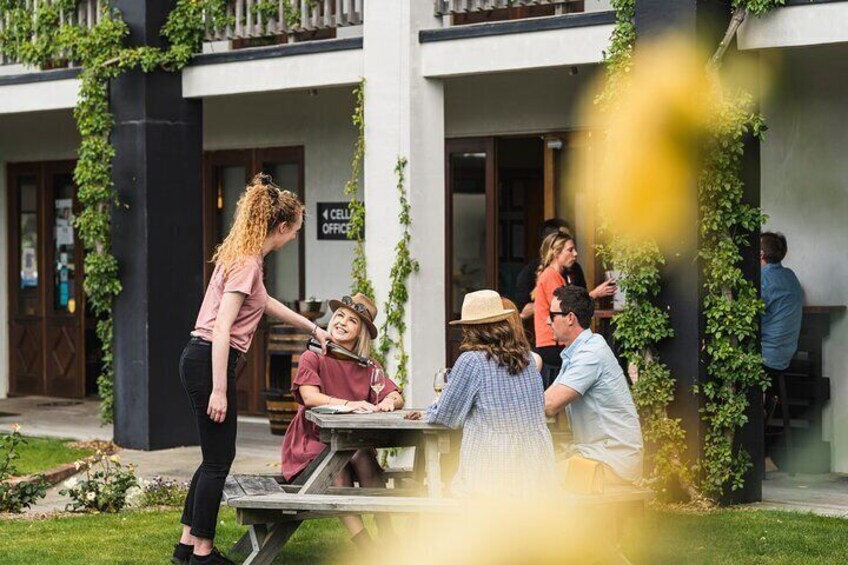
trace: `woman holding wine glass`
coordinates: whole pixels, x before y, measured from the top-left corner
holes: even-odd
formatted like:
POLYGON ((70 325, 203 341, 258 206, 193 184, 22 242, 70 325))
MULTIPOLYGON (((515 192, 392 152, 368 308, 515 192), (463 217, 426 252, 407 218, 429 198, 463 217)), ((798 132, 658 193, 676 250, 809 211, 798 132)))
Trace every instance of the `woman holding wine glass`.
MULTIPOLYGON (((334 313, 328 325, 329 334, 333 343, 370 362, 366 364, 334 356, 332 347, 325 356, 309 350, 300 356, 298 371, 292 383, 292 392, 299 408, 286 433, 282 447, 282 473, 287 481, 292 482, 328 446, 320 441, 317 427, 305 417, 306 410, 321 406, 346 406, 361 412, 389 412, 403 408, 404 400, 396 384, 387 378, 378 363, 370 358, 373 340, 378 335, 374 322, 378 311, 371 299, 361 293, 351 297, 346 295, 340 300, 329 300, 329 306, 334 313)), ((352 487, 355 479, 361 487, 385 487, 385 479, 373 448, 357 450, 344 471, 338 475, 335 485, 352 487)), ((366 549, 373 543, 360 516, 344 516, 341 520, 350 533, 352 540, 359 548, 366 549)), ((375 520, 382 536, 393 536, 389 515, 377 515, 375 520)))

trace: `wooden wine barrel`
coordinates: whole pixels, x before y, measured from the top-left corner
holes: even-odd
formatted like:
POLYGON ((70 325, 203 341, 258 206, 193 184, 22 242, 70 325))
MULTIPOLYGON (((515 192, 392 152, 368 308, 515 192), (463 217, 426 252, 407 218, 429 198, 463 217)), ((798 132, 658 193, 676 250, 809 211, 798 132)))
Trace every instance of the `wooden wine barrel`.
POLYGON ((305 350, 310 334, 287 324, 269 324, 268 338, 267 342, 266 379, 264 395, 266 399, 266 408, 272 434, 277 435, 284 435, 289 424, 296 414, 298 407, 290 391, 292 380, 297 373, 300 354, 305 350))

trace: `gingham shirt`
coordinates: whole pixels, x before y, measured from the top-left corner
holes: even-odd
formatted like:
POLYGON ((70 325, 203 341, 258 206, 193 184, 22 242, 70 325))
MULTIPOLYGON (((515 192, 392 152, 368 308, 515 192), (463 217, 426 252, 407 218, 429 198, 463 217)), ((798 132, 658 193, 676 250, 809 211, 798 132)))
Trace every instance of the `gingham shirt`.
POLYGON ((427 410, 426 421, 463 429, 459 468, 451 488, 454 494, 463 495, 496 491, 502 495, 544 491, 555 487, 554 456, 552 441, 544 413, 544 392, 541 378, 530 358, 528 368, 516 375, 512 375, 494 360, 488 360, 484 352, 464 352, 456 361, 440 399, 427 410))

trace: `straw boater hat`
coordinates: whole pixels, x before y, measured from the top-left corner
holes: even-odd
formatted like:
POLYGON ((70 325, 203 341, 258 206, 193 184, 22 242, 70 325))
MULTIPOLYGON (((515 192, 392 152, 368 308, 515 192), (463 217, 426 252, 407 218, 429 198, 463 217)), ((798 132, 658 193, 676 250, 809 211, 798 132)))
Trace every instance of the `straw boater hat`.
POLYGON ((358 293, 352 297, 348 296, 343 296, 341 300, 333 299, 329 300, 329 307, 334 313, 339 307, 344 307, 356 313, 369 330, 370 337, 374 340, 377 336, 377 328, 374 323, 378 310, 372 300, 362 293, 358 293))
POLYGON ((461 319, 449 322, 452 325, 470 325, 492 323, 505 320, 517 311, 513 309, 505 309, 503 305, 501 297, 496 291, 490 290, 481 290, 466 294, 463 300, 461 319))

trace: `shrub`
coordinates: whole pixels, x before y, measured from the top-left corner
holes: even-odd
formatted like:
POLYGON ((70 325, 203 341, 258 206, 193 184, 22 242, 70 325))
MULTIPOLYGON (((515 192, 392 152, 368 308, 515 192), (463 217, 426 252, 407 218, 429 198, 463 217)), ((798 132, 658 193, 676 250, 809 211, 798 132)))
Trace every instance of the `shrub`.
POLYGON ((20 426, 16 424, 12 432, 0 437, 0 512, 8 512, 19 513, 26 509, 31 507, 34 502, 40 498, 44 498, 48 484, 43 475, 38 475, 27 481, 13 482, 9 479, 18 473, 13 461, 19 457, 17 450, 19 445, 28 443, 20 434, 20 426))
POLYGON ((183 505, 189 486, 189 482, 181 482, 171 479, 164 478, 158 475, 149 480, 142 480, 139 486, 133 487, 127 492, 127 505, 134 508, 163 506, 178 507, 183 505))
POLYGON ((117 512, 124 508, 129 489, 138 485, 133 465, 122 466, 117 455, 108 455, 98 450, 94 455, 83 461, 76 462, 77 469, 85 467, 85 477, 80 479, 73 477, 64 482, 64 488, 58 493, 71 497, 71 502, 66 505, 66 510, 81 511, 117 512))

